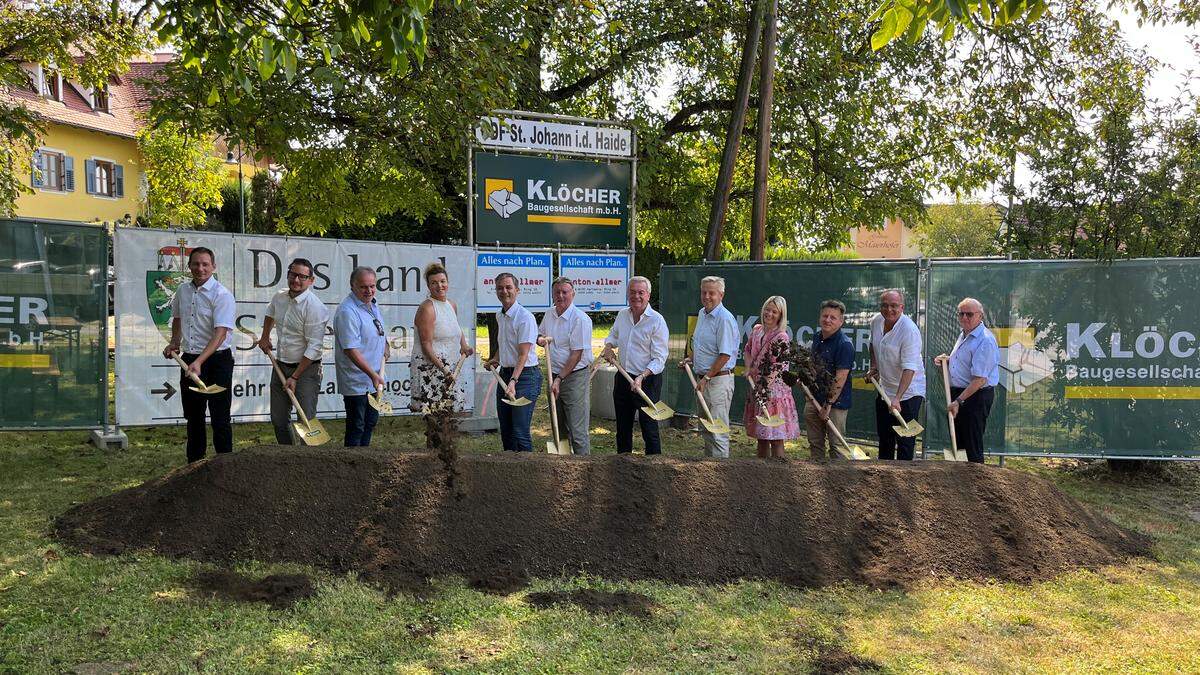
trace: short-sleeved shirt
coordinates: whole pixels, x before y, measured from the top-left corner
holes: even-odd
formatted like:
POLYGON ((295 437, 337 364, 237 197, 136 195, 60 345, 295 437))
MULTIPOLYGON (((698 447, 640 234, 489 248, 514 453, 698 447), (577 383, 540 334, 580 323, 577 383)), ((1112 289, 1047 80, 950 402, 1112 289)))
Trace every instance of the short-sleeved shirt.
POLYGON ((573 351, 582 350, 581 358, 572 372, 589 367, 594 359, 591 346, 592 330, 592 320, 587 314, 572 304, 560 316, 553 307, 544 314, 540 328, 540 334, 554 338, 549 347, 550 361, 555 374, 566 375, 562 370, 573 351))
POLYGON ((736 363, 736 356, 740 342, 737 320, 721 303, 710 312, 700 308, 692 338, 692 357, 694 369, 698 376, 707 372, 720 355, 726 355, 730 357, 725 367, 732 368, 736 363))
POLYGON ((236 315, 236 302, 231 292, 218 282, 215 276, 211 276, 204 284, 198 287, 190 281, 180 285, 171 301, 172 317, 181 320, 181 351, 185 354, 201 354, 212 338, 216 328, 228 328, 227 334, 217 350, 229 349, 233 342, 233 333, 236 315))
POLYGON ((974 377, 987 377, 986 386, 997 386, 999 377, 999 349, 997 339, 981 322, 969 335, 959 335, 949 360, 950 386, 958 388, 967 388, 974 377))
MULTIPOLYGON (((823 337, 821 331, 817 329, 814 333, 812 344, 813 354, 817 356, 831 375, 836 376, 836 370, 852 370, 854 365, 855 353, 853 342, 846 334, 839 330, 827 339, 823 337)), ((851 383, 848 374, 837 400, 833 403, 833 408, 845 410, 851 408, 851 383)), ((824 403, 828 401, 828 391, 820 390, 814 393, 818 401, 824 403)))
POLYGON ((618 348, 618 362, 633 378, 647 370, 654 374, 662 373, 666 363, 669 345, 669 330, 663 316, 648 305, 639 320, 635 323, 630 309, 626 308, 619 311, 609 335, 605 340, 605 344, 618 348))
POLYGON ((328 310, 310 288, 293 298, 286 289, 279 292, 271 299, 264 316, 273 318, 278 331, 277 358, 284 363, 297 364, 304 357, 319 363, 323 356, 324 338, 329 316, 328 310))
POLYGON ((518 361, 520 344, 530 343, 531 347, 527 355, 524 366, 527 368, 537 366, 536 340, 538 333, 537 324, 531 312, 515 301, 507 310, 502 309, 496 312, 498 328, 499 362, 501 367, 515 368, 518 361))
POLYGON ((884 334, 884 317, 877 313, 871 322, 871 343, 879 373, 880 383, 890 399, 894 398, 898 389, 903 370, 914 370, 914 376, 902 400, 906 400, 918 396, 924 397, 926 389, 925 374, 922 351, 922 339, 918 326, 906 315, 901 315, 891 330, 884 334))
POLYGON ((372 378, 361 370, 345 353, 345 349, 358 349, 368 366, 382 368, 386 342, 385 329, 380 311, 374 299, 367 305, 351 294, 344 299, 335 312, 333 320, 335 341, 335 365, 339 392, 344 396, 355 396, 376 392, 372 378))

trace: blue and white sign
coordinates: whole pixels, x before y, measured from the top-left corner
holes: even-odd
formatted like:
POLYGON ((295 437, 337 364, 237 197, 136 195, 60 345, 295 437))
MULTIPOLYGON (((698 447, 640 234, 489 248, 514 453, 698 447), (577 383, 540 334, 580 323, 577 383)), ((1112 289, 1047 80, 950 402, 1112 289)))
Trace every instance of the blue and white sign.
POLYGON ((627 307, 627 288, 631 273, 631 257, 629 253, 610 253, 602 252, 568 253, 560 253, 559 264, 559 275, 571 279, 576 290, 575 305, 586 311, 616 311, 627 307))
POLYGON ((517 278, 520 291, 517 302, 531 311, 544 311, 551 308, 552 254, 547 252, 516 251, 496 252, 477 251, 476 288, 477 308, 479 312, 498 311, 501 306, 495 294, 495 277, 504 272, 510 272, 517 278))

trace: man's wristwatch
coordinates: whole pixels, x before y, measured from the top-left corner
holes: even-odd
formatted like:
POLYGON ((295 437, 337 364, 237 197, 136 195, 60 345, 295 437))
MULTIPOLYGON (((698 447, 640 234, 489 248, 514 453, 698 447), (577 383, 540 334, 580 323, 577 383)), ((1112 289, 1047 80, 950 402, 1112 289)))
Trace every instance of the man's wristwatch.
POLYGON ((955 398, 953 402, 957 404, 962 405, 964 401, 964 399, 960 397, 956 398, 955 398))

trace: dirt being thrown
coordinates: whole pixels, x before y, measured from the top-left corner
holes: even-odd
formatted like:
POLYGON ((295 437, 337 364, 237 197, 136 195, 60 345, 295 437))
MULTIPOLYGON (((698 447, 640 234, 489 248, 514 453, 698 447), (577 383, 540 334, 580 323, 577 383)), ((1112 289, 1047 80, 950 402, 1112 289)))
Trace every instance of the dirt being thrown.
POLYGON ((805 587, 848 581, 882 587, 912 584, 935 576, 1012 581, 1043 580, 1072 569, 1116 563, 1148 551, 1149 539, 1121 528, 1038 477, 1011 470, 943 462, 854 462, 823 464, 801 461, 711 460, 632 456, 464 455, 457 458, 455 488, 447 486, 444 463, 433 453, 288 448, 256 448, 200 462, 139 486, 74 507, 55 522, 55 536, 75 548, 99 554, 146 549, 165 555, 220 561, 247 559, 299 562, 341 571, 355 570, 368 579, 406 589, 414 580, 451 574, 493 580, 515 570, 534 578, 582 572, 615 579, 657 579, 679 583, 720 583, 744 578, 773 579, 805 587))

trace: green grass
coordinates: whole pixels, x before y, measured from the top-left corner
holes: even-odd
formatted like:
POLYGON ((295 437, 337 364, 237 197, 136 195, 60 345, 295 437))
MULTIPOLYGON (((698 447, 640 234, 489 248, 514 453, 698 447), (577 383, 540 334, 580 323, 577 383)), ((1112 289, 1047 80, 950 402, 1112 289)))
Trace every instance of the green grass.
MULTIPOLYGON (((1200 664, 1200 471, 1175 465, 1153 479, 1114 476, 1101 464, 1010 462, 1008 466, 1041 475, 1121 523, 1155 537, 1155 560, 1067 574, 1048 582, 1026 585, 933 580, 911 591, 881 591, 851 585, 801 591, 774 583, 746 582, 721 586, 684 587, 654 582, 612 582, 587 575, 535 581, 530 588, 505 597, 478 593, 456 578, 438 579, 428 597, 389 596, 351 576, 296 566, 248 562, 237 569, 246 573, 303 572, 317 580, 318 594, 286 610, 193 597, 187 581, 202 565, 139 554, 108 558, 70 554, 46 536, 50 519, 72 504, 140 483, 183 463, 182 429, 130 430, 130 450, 104 452, 85 445, 81 433, 3 433, 0 442, 0 672, 64 672, 84 663, 130 664, 130 670, 161 672, 563 672, 804 672, 831 655, 851 655, 889 671, 1196 672, 1200 664), (572 607, 536 609, 522 601, 528 591, 577 589, 631 590, 650 596, 658 605, 651 619, 592 615, 572 607)), ((421 437, 417 419, 395 418, 383 422, 375 445, 413 446, 421 437)), ((235 430, 239 448, 271 441, 267 425, 242 425, 235 430)), ((695 437, 672 429, 664 434, 668 453, 694 454, 695 437)), ((495 435, 466 439, 467 452, 495 451, 495 435)), ((595 452, 613 452, 613 435, 597 426, 595 452)), ((753 445, 742 436, 735 439, 734 455, 752 455, 753 445)), ((547 437, 542 411, 535 419, 536 443, 547 437)), ((329 423, 332 436, 340 438, 340 424, 329 423)))

